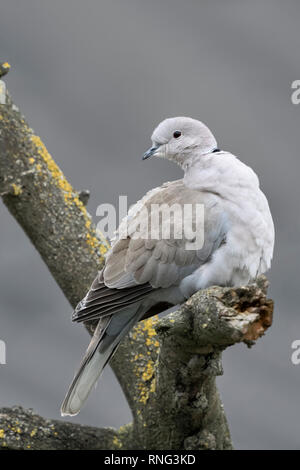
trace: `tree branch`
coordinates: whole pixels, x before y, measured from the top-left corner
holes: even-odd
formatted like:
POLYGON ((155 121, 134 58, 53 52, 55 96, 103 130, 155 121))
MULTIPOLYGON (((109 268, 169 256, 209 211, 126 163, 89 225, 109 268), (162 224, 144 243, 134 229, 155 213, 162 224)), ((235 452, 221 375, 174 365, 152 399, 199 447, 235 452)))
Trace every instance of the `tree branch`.
POLYGON ((0 446, 2 449, 15 450, 95 450, 108 449, 119 450, 121 445, 125 444, 130 434, 131 425, 122 427, 119 432, 111 428, 97 428, 56 420, 50 420, 40 417, 31 410, 24 410, 22 407, 0 408, 0 446))
MULTIPOLYGON (((19 409, 3 410, 0 419, 0 442, 2 428, 5 436, 11 436, 5 441, 7 448, 74 448, 171 449, 231 449, 232 445, 224 411, 215 385, 215 376, 222 373, 221 352, 227 347, 242 341, 251 346, 272 323, 273 303, 266 298, 267 282, 263 275, 256 283, 238 289, 214 287, 198 292, 177 311, 160 320, 156 317, 152 317, 136 326, 122 343, 111 364, 127 399, 133 415, 133 424, 119 431, 90 428, 57 421, 51 423, 62 433, 45 441, 41 432, 35 440, 31 435, 34 425, 51 429, 42 418, 19 409), (17 440, 19 432, 9 435, 9 430, 18 414, 23 425, 23 437, 17 440), (72 438, 66 438, 71 429, 74 434, 72 438)), ((0 161, 0 193, 4 203, 22 227, 37 249, 64 293, 73 307, 84 296, 98 269, 102 267, 108 244, 101 234, 97 233, 85 206, 88 196, 86 192, 77 193, 66 179, 46 149, 40 138, 36 136, 12 101, 2 81, 0 81, 0 161)), ((96 325, 88 323, 87 327, 91 333, 96 325)))

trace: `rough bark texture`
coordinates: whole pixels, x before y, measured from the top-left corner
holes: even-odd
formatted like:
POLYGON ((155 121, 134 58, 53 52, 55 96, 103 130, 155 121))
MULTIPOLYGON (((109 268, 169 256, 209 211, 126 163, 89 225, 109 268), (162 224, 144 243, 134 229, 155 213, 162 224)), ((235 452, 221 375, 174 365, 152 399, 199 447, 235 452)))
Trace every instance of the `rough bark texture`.
MULTIPOLYGON (((272 323, 273 301, 266 299, 267 279, 262 275, 256 283, 237 289, 214 287, 198 292, 177 311, 161 319, 154 317, 138 324, 122 343, 111 364, 127 399, 133 415, 133 423, 119 429, 99 429, 58 421, 46 420, 20 407, 0 410, 0 446, 4 449, 162 449, 231 449, 232 445, 224 411, 215 383, 215 376, 222 374, 221 353, 227 347, 242 341, 250 346, 272 323)), ((108 248, 108 243, 96 230, 85 207, 88 197, 88 192, 77 193, 68 182, 46 149, 41 140, 28 125, 6 91, 4 82, 0 80, 0 195, 8 209, 22 227, 37 249, 60 287, 73 306, 82 298, 103 262, 103 256, 108 248)), ((0 76, 9 70, 8 64, 1 64, 0 76)), ((86 325, 91 333, 94 325, 86 325)))
POLYGON ((89 450, 114 449, 119 450, 121 440, 125 444, 128 436, 127 427, 124 426, 122 433, 118 432, 111 428, 104 428, 104 429, 80 425, 72 423, 55 420, 48 420, 36 415, 32 409, 25 410, 21 407, 17 407, 10 408, 4 408, 0 409, 0 419, 1 427, 0 432, 1 450, 89 450))

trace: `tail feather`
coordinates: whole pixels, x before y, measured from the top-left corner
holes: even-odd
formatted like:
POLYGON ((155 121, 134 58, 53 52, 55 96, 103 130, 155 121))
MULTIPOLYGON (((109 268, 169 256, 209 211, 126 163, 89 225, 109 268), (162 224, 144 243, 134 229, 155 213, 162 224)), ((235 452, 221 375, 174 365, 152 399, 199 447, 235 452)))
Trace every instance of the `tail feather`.
POLYGON ((127 311, 100 319, 91 341, 84 357, 80 365, 79 369, 72 382, 61 407, 61 416, 73 416, 79 413, 88 396, 101 374, 104 368, 116 351, 121 340, 140 318, 138 306, 137 308, 130 312, 127 311))

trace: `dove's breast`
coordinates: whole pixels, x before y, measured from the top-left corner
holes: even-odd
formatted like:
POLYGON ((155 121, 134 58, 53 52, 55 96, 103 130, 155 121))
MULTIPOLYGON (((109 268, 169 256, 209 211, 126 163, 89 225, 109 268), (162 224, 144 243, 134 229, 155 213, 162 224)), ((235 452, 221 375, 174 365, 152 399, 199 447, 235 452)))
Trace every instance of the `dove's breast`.
POLYGON ((259 187, 259 181, 253 170, 241 162, 234 156, 225 152, 216 156, 212 154, 205 160, 199 162, 195 168, 190 168, 186 173, 184 181, 187 186, 202 192, 211 193, 215 195, 219 211, 223 214, 227 222, 226 241, 213 254, 209 262, 197 269, 192 275, 193 279, 188 279, 184 280, 185 287, 191 280, 195 283, 194 290, 214 284, 227 285, 240 285, 245 284, 270 268, 274 246, 274 226, 267 199, 259 187))

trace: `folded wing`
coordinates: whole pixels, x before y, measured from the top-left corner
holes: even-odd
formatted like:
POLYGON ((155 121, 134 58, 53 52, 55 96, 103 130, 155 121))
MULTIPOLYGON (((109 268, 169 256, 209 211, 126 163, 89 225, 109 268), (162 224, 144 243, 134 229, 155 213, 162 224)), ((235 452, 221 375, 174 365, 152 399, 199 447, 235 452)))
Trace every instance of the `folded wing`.
POLYGON ((190 189, 185 186, 182 180, 167 183, 147 193, 145 197, 131 208, 127 216, 121 223, 107 255, 104 268, 98 275, 87 295, 76 308, 73 317, 73 321, 85 321, 112 314, 133 303, 141 301, 155 290, 166 288, 179 284, 181 280, 200 266, 208 262, 215 251, 226 240, 227 222, 218 195, 190 189), (203 246, 190 249, 201 230, 203 234, 203 246), (204 217, 199 217, 199 212, 195 208, 201 204, 204 209, 204 217))

